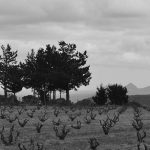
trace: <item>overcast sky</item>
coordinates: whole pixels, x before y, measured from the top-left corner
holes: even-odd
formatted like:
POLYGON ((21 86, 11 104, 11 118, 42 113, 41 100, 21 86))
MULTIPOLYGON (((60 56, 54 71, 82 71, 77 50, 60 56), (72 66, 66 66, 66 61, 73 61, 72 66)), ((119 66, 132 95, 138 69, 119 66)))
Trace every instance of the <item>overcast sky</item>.
POLYGON ((105 85, 109 83, 120 83, 125 85, 131 82, 137 85, 138 87, 142 87, 150 85, 150 0, 0 0, 0 45, 10 43, 13 50, 18 50, 19 60, 24 59, 28 51, 33 48, 36 50, 41 47, 45 47, 46 44, 57 45, 58 41, 64 40, 68 42, 77 44, 77 50, 82 51, 87 50, 89 58, 87 63, 91 65, 92 79, 89 86, 80 88, 83 90, 92 90, 102 83, 105 85))

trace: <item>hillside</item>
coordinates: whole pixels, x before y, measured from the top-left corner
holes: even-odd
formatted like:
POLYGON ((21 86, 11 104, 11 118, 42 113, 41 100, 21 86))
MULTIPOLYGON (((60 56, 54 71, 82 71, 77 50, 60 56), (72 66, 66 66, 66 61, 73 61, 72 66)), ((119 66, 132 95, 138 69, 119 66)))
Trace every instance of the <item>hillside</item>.
POLYGON ((129 97, 129 101, 134 101, 139 103, 143 105, 149 105, 150 107, 150 95, 130 95, 129 97))
MULTIPOLYGON (((150 106, 150 95, 129 95, 129 101, 134 101, 139 103, 143 105, 147 105, 150 106)), ((82 106, 86 105, 87 107, 88 103, 90 105, 92 101, 92 98, 88 98, 81 100, 76 103, 76 105, 82 105, 82 106)))

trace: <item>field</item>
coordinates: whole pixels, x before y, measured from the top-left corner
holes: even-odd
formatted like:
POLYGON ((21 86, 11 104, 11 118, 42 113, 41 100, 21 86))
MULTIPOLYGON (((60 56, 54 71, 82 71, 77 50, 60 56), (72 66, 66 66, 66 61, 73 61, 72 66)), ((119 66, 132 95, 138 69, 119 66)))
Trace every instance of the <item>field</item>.
POLYGON ((145 105, 150 106, 150 95, 130 95, 129 97, 129 101, 134 101, 143 105, 145 105))
MULTIPOLYGON (((0 144, 0 150, 42 150, 42 145, 44 150, 88 150, 92 149, 90 142, 94 139, 93 146, 97 141, 99 144, 95 150, 132 150, 137 149, 137 131, 132 125, 134 119, 135 111, 132 107, 125 108, 120 106, 116 107, 112 106, 108 108, 107 107, 87 108, 52 107, 42 107, 40 108, 35 106, 31 107, 23 107, 20 106, 16 107, 1 107, 0 131, 1 135, 0 144), (118 119, 113 125, 108 132, 108 135, 104 134, 100 120, 102 124, 105 123, 101 120, 107 120, 109 115, 109 119, 113 118, 118 116, 118 119), (12 132, 13 139, 10 135, 10 129, 14 123, 14 131, 12 128, 12 132), (64 139, 61 139, 62 129, 64 126, 64 139), (22 128, 24 120, 27 119, 27 123, 22 128), (35 129, 43 125, 38 134, 38 130, 35 129), (18 122, 20 122, 20 126, 18 122)), ((146 132, 146 137, 144 137, 144 141, 141 141, 141 147, 143 146, 142 143, 146 143, 147 147, 150 143, 150 125, 149 127, 150 119, 150 112, 142 108, 139 108, 141 115, 141 119, 143 123, 142 129, 146 132)))

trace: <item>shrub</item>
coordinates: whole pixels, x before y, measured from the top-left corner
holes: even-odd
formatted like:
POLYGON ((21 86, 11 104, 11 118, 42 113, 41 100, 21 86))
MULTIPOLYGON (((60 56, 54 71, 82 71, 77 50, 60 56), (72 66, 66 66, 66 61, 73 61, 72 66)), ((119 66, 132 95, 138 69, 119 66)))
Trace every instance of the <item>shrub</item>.
POLYGON ((77 120, 77 124, 72 124, 71 127, 75 129, 80 129, 81 127, 81 121, 77 120))
POLYGON ((88 98, 81 100, 77 102, 76 102, 74 106, 81 107, 81 108, 84 107, 90 107, 94 105, 93 99, 89 98, 88 98))
POLYGON ((12 105, 18 105, 19 103, 19 101, 18 101, 16 96, 12 95, 10 95, 7 99, 2 95, 0 95, 0 104, 3 105, 9 105, 7 104, 12 105))
POLYGON ((17 118, 19 126, 23 128, 24 126, 25 128, 25 126, 29 120, 27 119, 19 120, 19 118, 17 118))
POLYGON ((2 95, 0 95, 0 103, 1 105, 5 103, 6 101, 4 96, 2 95))
POLYGON ((19 131, 15 131, 14 129, 14 125, 12 125, 6 138, 5 128, 3 125, 3 127, 1 131, 0 130, 1 139, 2 143, 6 146, 9 146, 15 144, 20 134, 20 132, 19 131))
POLYGON ((35 124, 36 129, 37 133, 40 133, 43 126, 43 123, 39 122, 35 124))
POLYGON ((122 105, 128 103, 128 101, 127 88, 122 86, 122 85, 115 84, 109 85, 105 88, 104 88, 102 84, 101 84, 99 88, 97 88, 97 91, 95 96, 93 97, 92 98, 94 102, 98 105, 102 105, 110 103, 113 104, 118 105, 122 105))
POLYGON ((67 135, 70 131, 71 130, 67 128, 66 125, 62 125, 61 127, 59 126, 60 127, 54 126, 53 128, 57 137, 61 140, 64 140, 67 135))
POLYGON ((51 100, 46 104, 51 105, 64 106, 71 106, 73 103, 71 101, 67 101, 63 98, 59 99, 61 98, 55 100, 51 100))
POLYGON ((36 97, 32 95, 29 95, 22 97, 22 103, 26 104, 31 105, 39 104, 40 102, 40 100, 36 97))
POLYGON ((37 142, 35 142, 31 137, 30 142, 28 145, 21 144, 23 143, 18 143, 18 146, 19 150, 46 150, 46 148, 44 148, 44 145, 37 142))
POLYGON ((89 139, 90 147, 91 150, 96 150, 99 145, 99 144, 96 138, 92 137, 94 138, 91 138, 89 139))
POLYGON ((76 114, 72 114, 72 113, 68 115, 69 119, 72 121, 74 121, 77 117, 77 115, 76 114))
POLYGON ((100 88, 97 87, 97 91, 95 96, 93 97, 92 98, 95 103, 99 105, 103 105, 107 102, 107 98, 106 87, 105 89, 101 83, 100 88))
POLYGON ((112 85, 108 85, 107 89, 107 93, 108 97, 112 104, 121 105, 128 103, 128 101, 127 88, 122 86, 123 85, 114 84, 112 85))
POLYGON ((115 125, 119 120, 119 114, 115 115, 117 114, 114 114, 113 118, 109 118, 108 114, 107 117, 105 120, 100 120, 100 125, 101 125, 105 135, 109 135, 108 134, 111 128, 115 126, 115 125))
POLYGON ((141 116, 142 115, 141 110, 137 107, 138 108, 134 108, 134 115, 132 125, 135 130, 136 130, 137 134, 137 149, 140 150, 141 150, 141 146, 143 145, 144 149, 147 150, 149 149, 146 143, 145 144, 146 133, 143 128, 143 124, 141 116))
POLYGON ((48 121, 48 117, 46 112, 42 113, 41 113, 40 117, 39 115, 38 118, 39 120, 44 123, 47 119, 48 121))
POLYGON ((86 124, 90 124, 91 122, 91 117, 90 117, 86 115, 84 118, 84 120, 86 124))

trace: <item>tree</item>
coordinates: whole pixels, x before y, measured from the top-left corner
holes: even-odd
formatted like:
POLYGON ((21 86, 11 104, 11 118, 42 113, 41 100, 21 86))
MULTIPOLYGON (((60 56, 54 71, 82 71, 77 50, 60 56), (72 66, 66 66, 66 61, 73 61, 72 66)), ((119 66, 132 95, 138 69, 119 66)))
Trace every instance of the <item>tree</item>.
POLYGON ((58 71, 55 70, 55 61, 57 60, 56 53, 54 46, 52 47, 49 46, 51 45, 47 45, 45 50, 42 48, 40 48, 35 54, 34 50, 31 50, 31 53, 28 53, 27 58, 24 63, 21 63, 21 66, 24 71, 24 76, 23 80, 24 82, 24 86, 27 88, 31 88, 35 90, 38 93, 43 104, 46 104, 46 102, 48 99, 49 91, 54 91, 56 88, 56 83, 60 83, 56 80, 58 80, 60 75, 58 71))
POLYGON ((76 45, 74 44, 67 44, 64 42, 59 42, 59 44, 60 48, 58 49, 54 46, 46 45, 46 49, 41 48, 36 53, 32 50, 30 54, 28 54, 27 58, 24 63, 21 64, 22 67, 24 71, 24 84, 26 88, 32 88, 36 90, 39 94, 41 99, 41 101, 45 103, 47 98, 50 91, 55 91, 57 90, 66 91, 66 100, 69 101, 69 90, 74 89, 76 89, 82 85, 88 85, 91 78, 91 74, 89 71, 89 67, 91 66, 85 66, 87 58, 86 50, 84 53, 81 53, 76 51, 76 45))
POLYGON ((7 86, 8 91, 13 93, 14 94, 14 98, 16 93, 21 91, 23 86, 22 82, 22 78, 23 76, 21 68, 20 69, 19 65, 15 65, 17 66, 13 66, 9 67, 8 71, 7 82, 8 83, 7 86))
POLYGON ((28 88, 33 87, 34 89, 33 84, 34 86, 33 75, 36 70, 36 58, 34 50, 32 48, 31 53, 28 53, 27 58, 26 57, 25 62, 20 62, 20 67, 22 68, 23 74, 23 83, 25 88, 28 88))
POLYGON ((77 90, 81 85, 84 85, 85 86, 89 84, 91 78, 91 74, 89 71, 90 66, 86 66, 85 67, 88 56, 87 57, 87 52, 85 51, 82 53, 77 51, 76 49, 76 45, 74 44, 68 44, 63 41, 59 42, 59 44, 60 48, 58 50, 61 55, 59 69, 62 73, 63 71, 65 75, 65 80, 64 78, 63 82, 65 86, 64 85, 64 90, 66 90, 66 100, 68 101, 70 100, 69 91, 69 90, 73 89, 77 90))
POLYGON ((2 55, 0 55, 0 72, 1 74, 0 79, 0 83, 2 84, 2 88, 4 89, 5 100, 7 97, 7 93, 8 77, 8 71, 10 67, 17 63, 16 60, 17 55, 17 51, 12 51, 12 50, 9 44, 8 43, 7 47, 5 47, 2 45, 1 47, 2 51, 2 55))
POLYGON ((26 57, 25 62, 20 64, 23 71, 23 83, 25 88, 31 88, 38 92, 43 103, 45 103, 45 95, 47 86, 46 82, 48 77, 47 70, 47 65, 45 59, 45 54, 44 49, 39 49, 36 55, 36 53, 35 53, 33 49, 32 48, 31 53, 28 53, 27 58, 26 57))
POLYGON ((32 95, 28 95, 23 97, 22 98, 22 103, 26 104, 27 105, 32 105, 39 104, 39 102, 40 102, 38 98, 32 95))
POLYGON ((64 82, 64 75, 62 71, 61 73, 60 67, 61 63, 60 58, 61 60, 60 53, 56 50, 58 49, 54 46, 46 45, 45 55, 46 59, 45 57, 47 64, 47 68, 49 73, 48 82, 48 89, 50 93, 53 91, 53 99, 56 100, 56 90, 62 90, 64 86, 63 80, 64 82))
POLYGON ((104 105, 107 101, 107 97, 106 88, 104 88, 102 84, 101 84, 99 88, 97 87, 96 95, 93 97, 92 98, 94 102, 98 105, 104 105))
POLYGON ((113 84, 112 85, 108 85, 107 89, 107 93, 108 97, 110 100, 112 104, 120 105, 128 103, 128 101, 127 88, 122 86, 123 85, 113 84))

